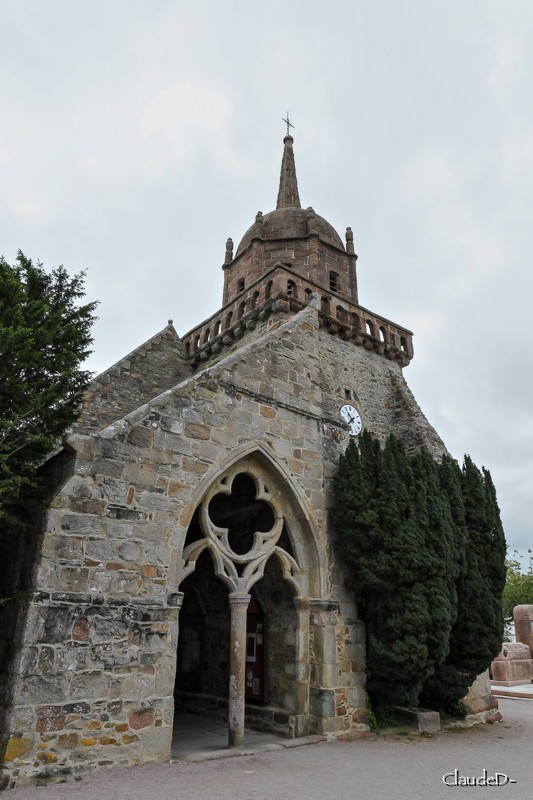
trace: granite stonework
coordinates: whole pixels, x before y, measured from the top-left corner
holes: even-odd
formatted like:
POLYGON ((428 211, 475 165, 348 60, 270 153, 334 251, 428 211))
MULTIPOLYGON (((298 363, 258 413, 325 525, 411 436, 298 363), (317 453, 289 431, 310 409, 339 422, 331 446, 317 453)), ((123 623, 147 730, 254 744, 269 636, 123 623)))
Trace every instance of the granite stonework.
MULTIPOLYGON (((70 464, 47 512, 33 596, 22 631, 22 643, 13 671, 13 704, 9 713, 4 785, 10 786, 98 767, 169 761, 175 706, 228 720, 230 744, 241 740, 244 723, 296 737, 315 733, 340 736, 367 729, 364 628, 331 547, 327 517, 332 478, 350 435, 338 411, 347 400, 358 408, 366 428, 383 439, 393 430, 411 450, 425 445, 437 459, 446 448, 423 414, 403 378, 402 369, 412 357, 411 333, 369 313, 357 304, 353 242, 334 280, 345 280, 345 292, 315 265, 328 263, 327 252, 344 247, 325 226, 315 233, 312 225, 286 234, 317 238, 312 244, 327 255, 293 275, 302 299, 296 301, 283 264, 272 268, 280 278, 275 293, 250 310, 246 326, 230 321, 227 335, 203 323, 201 333, 179 339, 171 325, 94 382, 88 394, 79 423, 63 443, 70 464), (247 649, 246 610, 252 586, 265 615, 264 705, 244 703, 243 681, 253 659, 247 649), (215 502, 240 524, 258 507, 263 515, 247 544, 233 543, 231 525, 217 527, 211 517, 215 502), (363 332, 353 316, 342 324, 325 310, 325 296, 367 322, 363 332), (257 494, 243 505, 234 488, 244 475, 257 494)), ((485 681, 469 693, 469 713, 482 716, 494 707, 485 681)), ((238 301, 240 269, 233 281, 232 252, 227 250, 225 305, 238 301)), ((240 252, 244 260, 256 240, 250 235, 240 252)), ((272 223, 268 237, 284 236, 272 223)), ((291 223, 302 215, 285 214, 291 223)))
POLYGON ((77 431, 88 432, 102 428, 137 408, 148 400, 158 396, 161 392, 174 386, 192 373, 185 347, 178 336, 170 320, 167 327, 118 362, 95 379, 86 393, 79 419, 74 427, 77 431))
POLYGON ((533 663, 529 646, 519 642, 507 642, 502 645, 502 649, 493 661, 491 665, 492 679, 492 683, 496 685, 509 686, 531 684, 533 677, 533 663))
POLYGON ((517 642, 521 642, 529 647, 533 654, 533 604, 522 604, 514 607, 513 612, 513 617, 515 628, 515 634, 517 642))

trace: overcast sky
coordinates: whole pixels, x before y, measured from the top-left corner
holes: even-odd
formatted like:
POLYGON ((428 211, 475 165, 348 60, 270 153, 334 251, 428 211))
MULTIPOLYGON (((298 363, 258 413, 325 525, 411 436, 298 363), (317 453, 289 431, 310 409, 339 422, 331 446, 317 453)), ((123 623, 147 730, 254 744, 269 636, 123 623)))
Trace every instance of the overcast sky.
POLYGON ((528 0, 268 0, 0 0, 0 252, 12 263, 18 250, 52 268, 62 264, 71 272, 87 269, 87 296, 101 301, 90 369, 102 371, 173 320, 181 335, 221 306, 225 240, 231 235, 236 245, 258 212, 275 208, 286 110, 294 123, 295 153, 302 206, 311 205, 343 235, 348 224, 354 230, 361 304, 414 331, 415 358, 404 374, 423 410, 457 459, 467 452, 494 475, 509 545, 525 552, 533 543, 530 520, 533 497, 532 319, 533 255, 533 4, 528 0))

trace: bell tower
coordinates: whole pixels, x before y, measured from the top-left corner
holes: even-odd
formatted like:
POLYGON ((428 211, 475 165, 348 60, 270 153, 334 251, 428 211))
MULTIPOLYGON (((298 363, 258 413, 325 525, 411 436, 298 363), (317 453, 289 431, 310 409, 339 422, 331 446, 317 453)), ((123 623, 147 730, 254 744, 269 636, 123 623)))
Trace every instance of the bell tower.
POLYGON ((266 275, 278 262, 293 271, 296 286, 300 284, 299 277, 312 282, 324 292, 341 297, 352 303, 357 304, 356 256, 351 228, 346 230, 346 244, 344 244, 335 229, 311 207, 302 209, 299 195, 292 136, 288 133, 283 140, 284 146, 281 167, 276 209, 264 215, 260 210, 256 215, 255 222, 244 235, 233 257, 233 241, 228 239, 224 264, 224 281, 223 304, 232 301, 258 279, 266 275))
POLYGON ((405 367, 413 356, 411 331, 401 327, 359 305, 354 237, 351 228, 347 228, 344 243, 332 225, 311 207, 301 208, 292 136, 288 131, 284 138, 276 208, 265 214, 260 210, 235 249, 231 237, 226 242, 223 269, 224 277, 222 307, 211 317, 185 335, 183 340, 194 367, 212 358, 259 326, 266 325, 271 329, 304 308, 313 295, 320 305, 320 325, 332 334, 379 353, 405 367))

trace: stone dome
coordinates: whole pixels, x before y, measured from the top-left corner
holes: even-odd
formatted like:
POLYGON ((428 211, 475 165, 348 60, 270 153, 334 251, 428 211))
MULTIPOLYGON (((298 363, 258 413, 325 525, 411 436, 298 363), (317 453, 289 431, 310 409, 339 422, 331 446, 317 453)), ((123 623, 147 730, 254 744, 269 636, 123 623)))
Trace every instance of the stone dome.
MULTIPOLYGON (((259 234, 258 223, 254 223, 245 233, 236 251, 236 256, 243 252, 250 244, 253 238, 259 237, 266 240, 301 239, 309 237, 308 220, 308 210, 297 207, 282 207, 268 213, 263 218, 263 233, 259 234)), ((312 218, 314 230, 322 241, 344 251, 345 247, 339 235, 329 222, 314 212, 312 218)))

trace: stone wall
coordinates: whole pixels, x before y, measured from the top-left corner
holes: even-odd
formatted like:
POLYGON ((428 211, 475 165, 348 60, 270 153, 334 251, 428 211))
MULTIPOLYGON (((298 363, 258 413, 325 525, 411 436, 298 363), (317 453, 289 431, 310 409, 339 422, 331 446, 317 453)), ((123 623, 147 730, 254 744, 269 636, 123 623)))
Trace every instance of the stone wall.
POLYGON ((192 373, 185 349, 171 322, 167 327, 93 380, 86 393, 80 417, 75 426, 79 432, 88 432, 102 429, 157 396, 163 391, 176 385, 192 373))
MULTIPOLYGON (((293 599, 294 591, 283 578, 278 562, 271 558, 267 565, 264 576, 255 587, 264 607, 266 622, 266 700, 267 704, 285 709, 293 713, 297 713, 296 702, 297 693, 295 684, 296 674, 296 649, 297 627, 296 613, 293 599)), ((281 546, 288 550, 288 546, 281 542, 281 546)))

